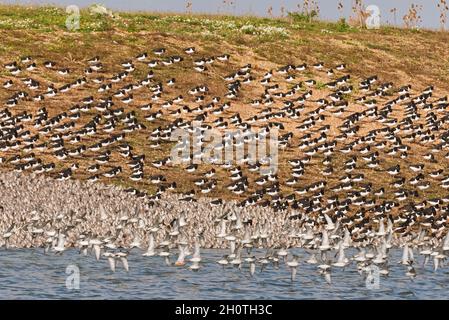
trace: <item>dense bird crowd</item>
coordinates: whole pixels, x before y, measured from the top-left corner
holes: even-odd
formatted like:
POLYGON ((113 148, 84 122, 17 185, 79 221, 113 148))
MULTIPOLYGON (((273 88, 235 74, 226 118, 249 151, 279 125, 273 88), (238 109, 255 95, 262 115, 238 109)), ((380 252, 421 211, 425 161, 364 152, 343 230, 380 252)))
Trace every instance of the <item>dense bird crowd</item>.
POLYGON ((0 94, 6 97, 0 116, 0 165, 5 173, 2 177, 2 225, 4 246, 41 247, 59 254, 72 245, 85 254, 90 247, 98 258, 107 257, 113 271, 118 260, 128 269, 127 255, 132 248, 145 248, 146 254, 164 256, 168 265, 174 248, 178 251, 177 265, 183 265, 186 257, 192 255, 190 269, 197 270, 201 264, 200 248, 229 248, 231 252, 218 262, 223 265, 248 263, 253 273, 255 266, 286 261, 294 277, 299 261, 296 255, 287 261, 288 249, 295 247, 307 249, 311 256, 307 261, 319 263, 322 274, 329 280, 330 267, 342 267, 355 260, 362 268, 372 263, 382 266, 387 274, 388 251, 392 246, 402 247, 408 274, 413 274, 413 250, 417 249, 426 261, 432 256, 435 269, 442 265, 448 248, 447 232, 449 175, 443 163, 449 158, 447 96, 435 96, 433 85, 419 89, 409 84, 396 86, 377 77, 353 75, 345 64, 328 65, 324 62, 289 64, 267 71, 249 64, 236 66, 228 54, 202 56, 194 46, 179 52, 161 48, 141 53, 116 65, 107 65, 99 55, 85 60, 83 74, 76 74, 72 67, 61 62, 34 59, 28 56, 4 63, 5 79, 0 94), (237 162, 220 161, 224 148, 237 148, 252 141, 264 142, 272 131, 280 132, 275 146, 279 152, 278 160, 269 156, 255 157, 248 152, 237 162), (189 142, 174 144, 170 136, 179 128, 194 137, 199 150, 191 154, 189 142), (206 149, 208 130, 216 130, 222 134, 221 141, 212 145, 214 156, 209 156, 206 149), (170 72, 184 79, 191 77, 202 80, 193 87, 184 87, 170 72), (266 257, 254 257, 250 254, 253 247, 268 249, 266 257), (174 150, 184 152, 181 163, 174 162, 169 153, 174 150), (345 250, 351 246, 360 252, 351 260, 345 257, 345 250), (218 71, 221 81, 219 89, 208 84, 218 71), (122 184, 127 188, 101 187, 96 182, 122 184), (337 260, 332 260, 331 250, 336 250, 337 260), (59 80, 50 82, 48 75, 59 80))

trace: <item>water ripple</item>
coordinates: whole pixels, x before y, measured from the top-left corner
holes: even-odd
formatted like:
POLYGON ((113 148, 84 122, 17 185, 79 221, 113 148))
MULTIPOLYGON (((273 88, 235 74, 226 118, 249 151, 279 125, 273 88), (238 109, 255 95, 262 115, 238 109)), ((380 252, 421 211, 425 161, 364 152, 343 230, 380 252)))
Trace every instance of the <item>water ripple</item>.
MULTIPOLYGON (((384 299, 447 299, 447 291, 449 284, 446 280, 449 272, 446 268, 434 272, 431 265, 424 267, 417 262, 416 266, 417 276, 413 281, 405 276, 406 268, 394 262, 390 263, 390 276, 381 278, 379 289, 369 290, 364 281, 353 264, 343 270, 332 268, 332 285, 328 285, 318 273, 316 267, 302 262, 299 267, 296 281, 291 282, 289 269, 282 264, 278 270, 269 266, 261 272, 259 266, 254 277, 250 276, 248 267, 244 265, 241 270, 231 267, 222 268, 215 263, 224 253, 217 250, 204 250, 204 262, 199 272, 192 272, 186 267, 167 267, 162 259, 158 257, 148 258, 136 253, 131 254, 129 258, 130 270, 128 274, 119 266, 115 273, 111 272, 106 259, 96 262, 93 256, 83 257, 75 250, 67 250, 63 256, 45 255, 41 250, 25 249, 0 251, 0 280, 3 284, 0 288, 0 299, 224 299, 384 299), (69 290, 66 286, 66 269, 67 265, 77 265, 80 271, 80 290, 69 290)), ((399 260, 400 251, 393 253, 393 259, 399 260)))

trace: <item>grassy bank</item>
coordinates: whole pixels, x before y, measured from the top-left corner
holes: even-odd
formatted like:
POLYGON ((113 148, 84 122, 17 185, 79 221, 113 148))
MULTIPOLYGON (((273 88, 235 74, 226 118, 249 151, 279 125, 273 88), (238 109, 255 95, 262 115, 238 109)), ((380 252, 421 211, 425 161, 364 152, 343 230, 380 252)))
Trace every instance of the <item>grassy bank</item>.
POLYGON ((63 53, 76 47, 80 53, 93 47, 99 48, 109 46, 112 41, 119 41, 129 46, 142 47, 146 45, 151 37, 158 36, 163 38, 178 39, 207 48, 217 47, 217 42, 224 49, 243 54, 255 55, 258 60, 279 63, 324 60, 330 63, 342 61, 353 65, 356 71, 367 74, 377 72, 388 81, 408 82, 412 79, 426 84, 432 82, 445 89, 449 88, 449 62, 444 58, 449 50, 449 33, 425 30, 420 31, 387 27, 376 30, 368 30, 350 26, 343 22, 335 23, 315 21, 310 22, 300 16, 278 19, 246 17, 198 15, 184 15, 145 13, 118 13, 115 18, 91 14, 85 10, 81 10, 80 30, 68 32, 65 25, 68 15, 63 8, 44 7, 0 6, 0 19, 1 53, 13 56, 18 49, 25 54, 34 50, 34 41, 51 42, 50 46, 39 48, 56 53, 63 53))

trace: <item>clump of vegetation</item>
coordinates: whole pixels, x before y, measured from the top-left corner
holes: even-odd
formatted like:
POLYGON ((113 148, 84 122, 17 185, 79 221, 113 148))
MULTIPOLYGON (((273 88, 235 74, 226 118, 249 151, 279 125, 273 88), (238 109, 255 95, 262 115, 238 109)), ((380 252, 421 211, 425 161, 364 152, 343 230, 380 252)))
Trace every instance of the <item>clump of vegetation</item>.
POLYGON ((114 18, 115 17, 112 11, 112 10, 106 8, 105 6, 97 4, 93 4, 88 9, 91 14, 99 16, 108 16, 112 18, 114 18))
POLYGON ((304 0, 302 7, 299 3, 297 6, 299 11, 295 12, 288 12, 288 16, 293 22, 300 23, 312 23, 315 19, 319 17, 319 11, 320 13, 319 7, 316 1, 312 0, 304 0))
POLYGON ((422 19, 420 13, 422 11, 423 7, 422 5, 417 5, 412 3, 409 9, 407 14, 403 16, 403 20, 406 28, 411 29, 417 29, 419 28, 419 24, 422 23, 422 19))
POLYGON ((186 13, 191 14, 192 12, 192 8, 193 4, 192 1, 187 1, 186 3, 185 10, 186 8, 186 13))
POLYGON ((447 20, 447 14, 449 10, 449 7, 446 0, 439 0, 439 2, 437 5, 438 8, 440 12, 440 14, 439 18, 440 22, 441 30, 445 30, 445 28, 447 20))
POLYGON ((345 18, 340 18, 338 22, 337 23, 336 28, 338 32, 346 32, 350 30, 351 30, 352 27, 348 24, 345 18))
POLYGON ((393 21, 394 25, 397 25, 397 8, 395 7, 391 9, 390 8, 390 13, 394 14, 393 15, 393 21))
POLYGON ((280 10, 282 19, 284 16, 285 18, 286 8, 283 6, 281 6, 280 10))
POLYGON ((308 23, 312 22, 315 17, 317 17, 317 14, 314 10, 313 12, 309 14, 305 14, 300 12, 288 12, 288 17, 290 18, 292 22, 297 23, 308 23))
POLYGON ((349 24, 355 26, 359 27, 361 28, 366 26, 365 22, 368 16, 368 15, 365 10, 364 5, 362 0, 353 0, 352 6, 351 8, 352 12, 352 16, 349 19, 349 24))

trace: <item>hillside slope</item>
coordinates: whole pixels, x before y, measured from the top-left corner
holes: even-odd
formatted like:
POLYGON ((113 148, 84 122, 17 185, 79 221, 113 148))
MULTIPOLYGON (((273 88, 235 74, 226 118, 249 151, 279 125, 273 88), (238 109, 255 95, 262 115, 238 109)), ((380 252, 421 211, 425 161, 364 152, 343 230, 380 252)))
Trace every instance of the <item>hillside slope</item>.
MULTIPOLYGON (((394 83, 385 96, 375 97, 379 102, 376 108, 381 109, 392 99, 398 97, 398 88, 411 84, 410 97, 418 97, 427 86, 434 85, 433 101, 446 95, 449 88, 448 62, 449 40, 447 33, 386 28, 375 30, 356 29, 345 24, 318 22, 309 23, 299 19, 266 19, 250 17, 230 17, 121 13, 115 18, 94 16, 82 11, 80 30, 72 33, 65 29, 66 12, 57 8, 0 7, 0 64, 5 65, 14 61, 20 65, 23 72, 16 76, 4 67, 0 72, 0 81, 13 80, 14 87, 0 89, 0 101, 8 101, 19 91, 29 92, 29 96, 10 109, 14 117, 24 111, 35 120, 41 108, 46 107, 49 116, 39 125, 50 128, 47 135, 32 126, 33 122, 23 124, 31 135, 39 133, 39 140, 35 144, 47 142, 51 134, 65 133, 76 134, 96 116, 100 117, 97 133, 64 145, 68 152, 81 145, 88 147, 112 135, 103 129, 110 123, 104 114, 93 107, 72 122, 69 111, 75 104, 83 104, 83 99, 92 96, 95 103, 125 86, 144 80, 150 70, 155 73, 151 84, 164 83, 164 90, 160 100, 152 100, 153 94, 145 86, 134 93, 132 103, 126 104, 114 97, 115 108, 123 108, 124 114, 117 118, 116 133, 126 128, 122 117, 131 114, 145 127, 126 134, 126 140, 132 147, 133 155, 145 155, 144 180, 135 182, 128 179, 132 172, 128 165, 129 159, 120 155, 116 147, 103 147, 101 151, 112 150, 111 160, 101 168, 100 173, 120 166, 124 172, 111 178, 100 176, 101 180, 135 188, 153 195, 158 187, 147 180, 149 176, 163 174, 169 182, 176 182, 180 191, 196 190, 199 195, 202 189, 192 183, 212 166, 202 165, 197 173, 189 174, 182 165, 159 169, 150 163, 167 157, 173 144, 162 142, 159 148, 149 148, 148 136, 158 127, 164 128, 181 116, 170 113, 183 105, 175 105, 166 110, 160 105, 181 95, 185 98, 183 104, 192 109, 208 104, 214 96, 222 97, 219 104, 229 101, 232 107, 221 115, 228 120, 238 112, 245 122, 253 116, 261 116, 264 106, 252 107, 251 101, 260 97, 267 88, 259 83, 267 71, 275 70, 271 84, 278 84, 281 92, 288 92, 297 83, 302 87, 290 97, 276 98, 265 114, 285 110, 285 102, 299 98, 309 90, 314 91, 311 100, 299 107, 300 118, 281 117, 284 128, 282 134, 293 132, 293 137, 285 151, 281 153, 278 176, 284 196, 321 179, 328 181, 328 188, 338 184, 344 174, 345 162, 355 155, 361 156, 359 146, 348 155, 337 152, 332 156, 333 174, 321 177, 324 156, 319 152, 308 165, 297 186, 283 185, 291 176, 289 160, 304 157, 304 149, 298 148, 304 141, 304 134, 310 134, 314 139, 320 137, 320 127, 330 125, 326 143, 332 141, 342 133, 341 127, 352 114, 365 111, 370 108, 355 100, 366 94, 359 89, 359 83, 368 77, 378 75, 378 81, 371 89, 374 93, 382 83, 394 83), (343 97, 350 105, 338 116, 331 110, 317 110, 316 100, 328 98, 334 91, 324 84, 349 74, 351 78, 345 85, 353 85, 352 93, 343 97), (236 98, 225 99, 229 83, 222 78, 237 71, 251 63, 251 76, 254 80, 239 91, 236 98), (110 92, 100 93, 93 79, 100 76, 107 81, 123 70, 122 62, 132 60, 135 68, 123 82, 114 85, 110 92), (31 97, 43 93, 50 84, 58 89, 85 76, 87 84, 36 103, 31 97), (193 62, 198 59, 216 57, 228 53, 231 58, 226 62, 214 61, 205 72, 195 72, 193 62), (289 65, 297 66, 305 63, 309 67, 304 71, 292 70, 293 82, 287 82, 279 68, 289 65), (145 120, 149 113, 139 107, 153 102, 153 111, 162 109, 163 117, 152 122, 145 120), (103 66, 100 71, 86 75, 87 60, 98 55, 103 66), (209 88, 204 102, 188 95, 189 89, 205 85, 209 88), (310 117, 315 118, 315 112, 327 116, 304 132, 296 129, 310 117), (30 55, 37 64, 37 70, 27 71, 19 58, 30 55), (160 63, 171 56, 181 56, 183 61, 165 66, 160 63), (31 78, 39 83, 39 89, 31 90, 21 80, 31 78), (166 48, 166 53, 161 57, 151 53, 155 48, 166 48), (135 58, 144 51, 151 55, 143 63, 135 58), (49 126, 49 120, 64 113, 64 120, 56 119, 55 126, 49 126), (43 68, 44 61, 56 61, 55 68, 43 68), (185 55, 186 47, 196 47, 195 55, 185 55), (158 67, 148 67, 147 62, 153 59, 159 61, 158 67), (320 71, 311 66, 322 61, 325 67, 320 71), (62 68, 70 68, 68 76, 57 73, 62 68), (330 78, 325 71, 333 67, 336 75, 330 78), (337 71, 334 66, 347 64, 346 70, 337 71), (167 86, 167 80, 176 78, 175 86, 167 86), (316 82, 309 87, 303 82, 311 78, 316 82), (71 122, 73 127, 61 128, 56 127, 71 122)), ((386 180, 386 168, 403 162, 402 175, 408 180, 416 175, 407 165, 423 161, 422 157, 430 152, 433 145, 417 138, 409 143, 409 157, 405 162, 399 158, 400 152, 388 154, 380 149, 380 168, 372 169, 362 165, 350 174, 363 174, 365 183, 371 183, 374 189, 385 187, 387 192, 382 199, 394 199, 393 178, 386 180)), ((92 175, 86 170, 102 152, 89 150, 83 155, 76 155, 59 162, 53 150, 30 151, 45 163, 55 163, 55 177, 76 162, 81 168, 73 171, 73 177, 85 179, 92 175)), ((377 129, 393 128, 409 114, 404 105, 397 105, 385 118, 398 122, 386 123, 375 117, 361 118, 356 136, 337 143, 336 151, 377 129)), ((217 167, 218 185, 207 196, 244 200, 258 189, 254 184, 243 194, 236 194, 224 189, 231 181, 227 169, 217 167)), ((414 186, 405 193, 417 201, 446 195, 439 179, 431 181, 429 188, 414 194, 414 186)), ((0 153, 5 159, 4 168, 10 170, 18 166, 12 157, 19 155, 19 164, 24 162, 23 142, 19 149, 7 148, 0 153)), ((435 111, 440 125, 434 141, 436 145, 446 129, 446 110, 435 111)), ((445 170, 444 152, 435 154, 438 161, 426 163, 426 171, 445 170)), ((420 111, 416 125, 425 125, 429 111, 420 111)), ((251 182, 259 178, 256 174, 244 171, 251 182)), ((253 125, 258 129, 271 121, 262 120, 253 125)), ((211 124, 219 117, 210 114, 206 123, 211 124)), ((423 127, 423 134, 433 135, 429 128, 423 127)), ((195 115, 190 114, 184 119, 191 121, 195 115)), ((385 146, 387 150, 394 145, 391 141, 385 146)), ((307 142, 307 150, 314 147, 307 142)), ((3 114, 3 120, 10 116, 3 114)))
POLYGON ((69 50, 72 58, 76 60, 83 59, 94 50, 101 54, 118 46, 130 52, 143 48, 155 41, 180 46, 188 44, 200 46, 204 54, 211 53, 212 49, 243 55, 248 62, 284 64, 302 61, 311 63, 317 60, 324 60, 331 64, 343 62, 351 65, 353 71, 365 75, 377 73, 386 81, 402 82, 413 81, 426 85, 430 82, 444 90, 448 89, 449 66, 446 57, 449 48, 448 33, 425 30, 411 30, 387 27, 383 27, 379 30, 369 30, 352 27, 344 23, 307 22, 299 18, 272 19, 251 17, 181 15, 147 13, 119 13, 115 19, 105 16, 94 16, 85 11, 81 12, 80 30, 76 32, 67 32, 65 25, 67 16, 63 9, 50 7, 29 8, 9 6, 0 6, 0 27, 2 38, 2 59, 14 58, 15 50, 20 49, 21 54, 33 53, 35 49, 33 44, 41 41, 48 44, 39 48, 43 55, 50 54, 56 57, 69 50))

